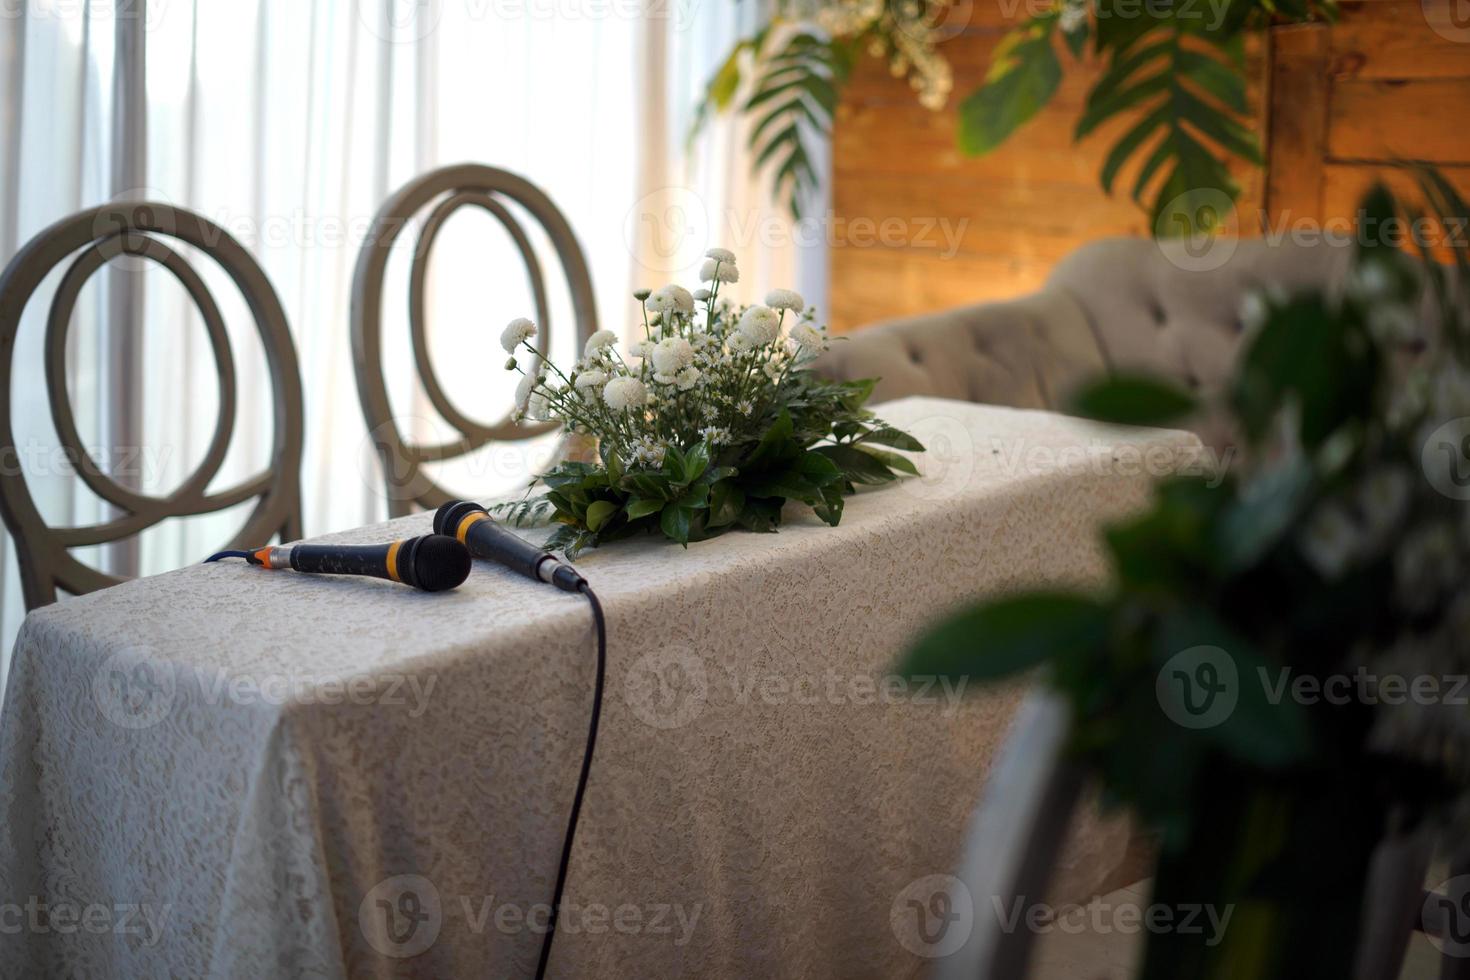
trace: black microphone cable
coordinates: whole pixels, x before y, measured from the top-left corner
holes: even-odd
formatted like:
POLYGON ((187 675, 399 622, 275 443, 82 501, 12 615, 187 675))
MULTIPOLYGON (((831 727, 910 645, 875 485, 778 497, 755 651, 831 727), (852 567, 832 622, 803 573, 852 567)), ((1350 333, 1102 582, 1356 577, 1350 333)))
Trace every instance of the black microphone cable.
POLYGON ((588 599, 593 614, 596 633, 596 672, 593 704, 583 758, 571 808, 555 884, 547 931, 543 941, 536 973, 537 980, 544 980, 548 965, 571 859, 579 817, 589 779, 597 738, 604 692, 606 665, 606 629, 604 613, 600 601, 584 579, 577 590, 588 599))

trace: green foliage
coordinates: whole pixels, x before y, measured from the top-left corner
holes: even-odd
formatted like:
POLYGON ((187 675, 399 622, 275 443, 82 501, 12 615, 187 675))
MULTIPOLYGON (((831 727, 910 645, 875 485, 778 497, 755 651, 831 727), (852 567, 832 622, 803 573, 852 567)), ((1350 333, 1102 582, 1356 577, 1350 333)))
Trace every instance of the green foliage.
MULTIPOLYGON (((1099 177, 1110 195, 1123 169, 1133 168, 1132 198, 1151 213, 1158 237, 1211 233, 1222 223, 1239 190, 1230 173, 1230 161, 1263 162, 1258 140, 1250 125, 1243 43, 1246 32, 1268 24, 1336 18, 1337 0, 1224 0, 1220 5, 1189 0, 1092 0, 1087 4, 1059 0, 1054 7, 1022 22, 998 45, 985 80, 960 104, 957 142, 962 151, 973 156, 992 152, 1047 106, 1059 88, 1064 73, 1063 50, 1075 62, 1084 59, 1090 42, 1107 66, 1090 93, 1074 137, 1081 141, 1106 123, 1125 117, 1133 122, 1112 146, 1099 177)), ((833 34, 803 25, 785 41, 773 40, 779 17, 751 37, 740 41, 710 80, 696 111, 690 139, 716 114, 738 108, 754 120, 750 147, 757 152, 756 170, 774 165, 773 194, 785 190, 790 211, 799 218, 799 194, 815 182, 808 140, 829 135, 834 111, 858 50, 874 49, 901 73, 910 60, 902 55, 922 36, 931 45, 936 38, 910 20, 895 0, 848 32, 833 34), (742 81, 754 83, 754 94, 738 104, 742 81), (742 62, 752 62, 753 77, 742 78, 742 62)), ((925 5, 943 9, 948 0, 925 5)), ((944 61, 937 51, 923 57, 944 61)))
POLYGON ((707 85, 705 97, 697 107, 688 140, 691 144, 713 115, 733 108, 742 82, 741 61, 748 56, 754 63, 753 92, 741 105, 741 111, 752 119, 748 143, 757 172, 770 168, 772 193, 778 197, 784 194, 791 215, 800 220, 802 195, 818 187, 818 176, 808 146, 810 140, 826 138, 853 61, 853 46, 813 29, 799 29, 782 38, 773 38, 770 25, 752 38, 740 41, 707 85))
MULTIPOLYGON (((1221 408, 1234 413, 1249 463, 1237 472, 1165 479, 1147 510, 1105 531, 1113 583, 1098 595, 1035 593, 996 598, 954 615, 921 637, 902 662, 907 673, 992 680, 1032 670, 1068 700, 1073 718, 1070 752, 1100 776, 1109 799, 1129 806, 1164 839, 1154 902, 1254 906, 1284 942, 1234 927, 1218 950, 1177 935, 1151 938, 1142 977, 1233 976, 1247 962, 1251 976, 1345 975, 1352 956, 1331 941, 1357 924, 1368 854, 1393 819, 1405 827, 1463 805, 1470 791, 1465 742, 1440 725, 1432 705, 1396 715, 1372 697, 1296 699, 1279 684, 1352 677, 1361 668, 1388 678, 1411 650, 1414 677, 1462 674, 1465 626, 1470 615, 1470 504, 1436 489, 1419 461, 1426 435, 1470 405, 1470 272, 1461 247, 1451 266, 1424 262, 1395 248, 1386 223, 1418 218, 1378 187, 1364 201, 1359 253, 1345 291, 1266 295, 1221 408), (1199 651, 1217 651, 1234 676, 1227 710, 1198 724, 1181 721, 1173 691, 1220 686, 1219 666, 1199 651), (1427 576, 1404 542, 1438 529, 1443 574, 1427 576), (1349 530, 1328 553, 1313 544, 1325 517, 1349 530), (1426 290, 1438 302, 1441 329, 1433 330, 1417 317, 1426 290), (1304 940, 1332 953, 1319 962, 1300 953, 1304 940)), ((1192 412, 1196 399, 1162 382, 1116 376, 1086 388, 1077 401, 1083 413, 1115 422, 1163 424, 1192 412)), ((1424 197, 1440 222, 1470 210, 1437 173, 1419 171, 1424 197)))
POLYGON ((859 484, 882 484, 917 471, 911 460, 882 446, 921 453, 924 446, 911 436, 881 422, 862 406, 872 391, 874 381, 831 382, 800 371, 788 379, 782 409, 776 411, 760 438, 713 453, 703 442, 685 448, 671 447, 659 468, 616 471, 606 466, 566 461, 538 479, 545 495, 493 508, 518 523, 548 516, 560 525, 545 546, 572 559, 588 547, 642 533, 657 533, 684 546, 737 528, 773 533, 780 524, 781 510, 789 500, 804 503, 832 527, 840 523, 844 499, 859 484))

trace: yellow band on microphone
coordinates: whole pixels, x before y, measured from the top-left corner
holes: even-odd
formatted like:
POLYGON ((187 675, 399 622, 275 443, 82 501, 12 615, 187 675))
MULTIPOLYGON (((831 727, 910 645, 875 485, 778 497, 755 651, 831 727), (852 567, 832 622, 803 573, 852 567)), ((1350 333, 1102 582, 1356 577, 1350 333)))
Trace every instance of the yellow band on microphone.
POLYGON ((482 521, 489 519, 489 515, 484 512, 474 512, 466 516, 459 524, 456 533, 457 539, 462 543, 466 543, 467 534, 474 525, 482 521))
POLYGON ((397 560, 399 551, 402 544, 402 540, 398 540, 391 543, 388 550, 386 560, 387 568, 387 572, 391 580, 398 583, 402 582, 397 569, 397 560))

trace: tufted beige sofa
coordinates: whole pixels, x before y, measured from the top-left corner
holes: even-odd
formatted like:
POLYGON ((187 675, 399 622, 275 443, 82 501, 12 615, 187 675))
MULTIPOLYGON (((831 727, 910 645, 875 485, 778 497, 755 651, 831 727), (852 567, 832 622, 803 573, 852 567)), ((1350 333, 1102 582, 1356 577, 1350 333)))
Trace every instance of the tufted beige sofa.
MULTIPOLYGON (((1229 250, 1193 256, 1167 252, 1152 240, 1106 239, 1081 247, 1058 264, 1041 292, 1009 302, 978 305, 878 324, 834 345, 818 367, 826 375, 842 379, 879 377, 874 402, 918 394, 1027 408, 1065 409, 1069 394, 1078 384, 1113 370, 1138 371, 1164 376, 1209 396, 1229 377, 1243 330, 1240 314, 1242 296, 1250 289, 1276 285, 1288 290, 1340 281, 1351 259, 1351 249, 1249 240, 1218 242, 1212 247, 1229 250)), ((1201 435, 1214 444, 1226 439, 1213 421, 1200 421, 1201 435)))

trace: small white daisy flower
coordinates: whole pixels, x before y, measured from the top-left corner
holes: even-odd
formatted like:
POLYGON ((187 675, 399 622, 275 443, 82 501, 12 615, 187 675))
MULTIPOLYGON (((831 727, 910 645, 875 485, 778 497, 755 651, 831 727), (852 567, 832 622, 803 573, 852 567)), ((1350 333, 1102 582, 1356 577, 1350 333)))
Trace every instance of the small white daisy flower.
POLYGON ((768 344, 776 339, 780 331, 780 316, 766 306, 756 305, 746 309, 739 319, 738 332, 754 345, 768 344))
POLYGON ((619 411, 644 405, 648 399, 647 389, 638 379, 630 377, 618 377, 608 382, 603 392, 604 399, 610 408, 619 411))
POLYGON ((518 318, 511 321, 503 331, 500 340, 501 345, 507 353, 514 354, 518 347, 536 335, 536 326, 531 320, 524 318, 518 318))
POLYGON ((769 307, 776 310, 791 310, 798 313, 804 309, 805 305, 803 297, 795 291, 786 289, 773 289, 766 295, 765 304, 769 307))
POLYGON ((603 348, 615 345, 618 336, 611 330, 597 330, 587 341, 584 350, 584 355, 590 358, 603 348))

